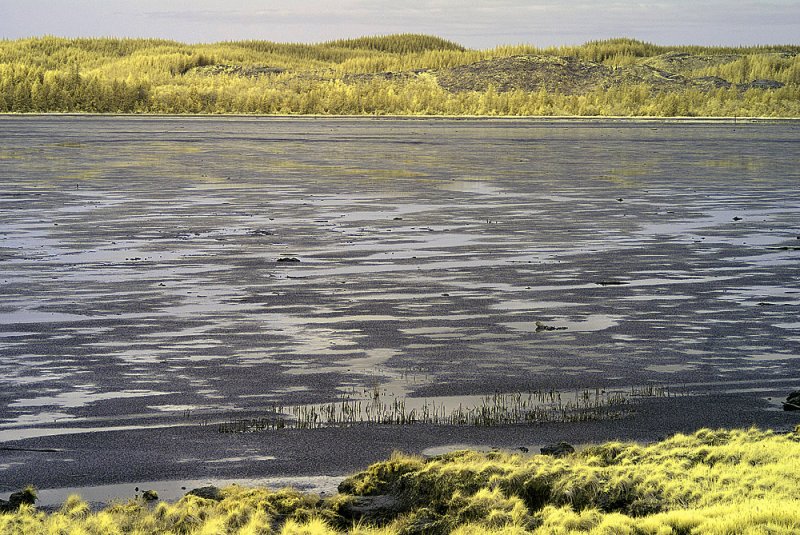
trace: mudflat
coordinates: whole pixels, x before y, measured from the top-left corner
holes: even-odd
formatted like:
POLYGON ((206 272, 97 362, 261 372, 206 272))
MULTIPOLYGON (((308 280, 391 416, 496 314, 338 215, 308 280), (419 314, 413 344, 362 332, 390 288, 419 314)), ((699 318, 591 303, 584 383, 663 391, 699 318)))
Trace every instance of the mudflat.
POLYGON ((394 449, 428 454, 459 446, 531 449, 551 441, 646 440, 699 427, 758 425, 782 430, 800 423, 797 413, 781 411, 781 399, 800 386, 800 194, 800 125, 796 122, 717 122, 323 118, 2 116, 0 124, 0 492, 10 492, 30 482, 43 489, 121 484, 168 482, 260 478, 328 488, 337 477, 384 457, 394 449), (350 426, 220 433, 228 422, 266 416, 292 421, 287 408, 379 396, 389 403, 429 403, 448 411, 479 402, 480 396, 553 391, 578 399, 586 392, 619 392, 626 404, 614 418, 473 426, 357 423, 350 426))

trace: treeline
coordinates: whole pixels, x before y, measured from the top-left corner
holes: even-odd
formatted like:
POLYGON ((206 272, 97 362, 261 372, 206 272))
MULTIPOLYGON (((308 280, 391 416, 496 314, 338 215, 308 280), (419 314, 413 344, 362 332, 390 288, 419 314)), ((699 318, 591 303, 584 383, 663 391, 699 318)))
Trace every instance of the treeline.
POLYGON ((324 46, 335 48, 365 49, 391 53, 399 53, 403 54, 423 52, 429 50, 450 50, 462 52, 466 49, 458 44, 438 37, 418 34, 398 34, 386 36, 377 36, 338 40, 327 42, 324 46))
POLYGON ((306 44, 286 44, 263 41, 246 41, 191 45, 156 39, 65 39, 53 37, 0 41, 0 112, 339 114, 471 115, 774 116, 800 116, 800 46, 724 49, 693 47, 663 47, 628 39, 591 42, 582 46, 541 49, 522 45, 470 51, 453 42, 425 35, 405 34, 306 44), (705 91, 692 88, 673 92, 657 91, 643 84, 632 84, 576 95, 520 90, 501 92, 494 90, 451 93, 437 84, 437 71, 488 59, 527 54, 570 56, 615 67, 643 63, 659 67, 660 56, 667 53, 704 54, 725 60, 685 63, 677 70, 686 77, 718 77, 739 84, 765 78, 786 84, 782 88, 741 90, 734 87, 705 91))

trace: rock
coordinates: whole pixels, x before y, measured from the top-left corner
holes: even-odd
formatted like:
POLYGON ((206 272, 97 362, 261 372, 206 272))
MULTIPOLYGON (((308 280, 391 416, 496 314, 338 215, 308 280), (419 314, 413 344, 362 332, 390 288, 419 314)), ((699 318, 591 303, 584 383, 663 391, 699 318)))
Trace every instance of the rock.
POLYGON ((30 485, 24 489, 11 494, 8 501, 4 500, 0 500, 0 512, 14 512, 18 510, 20 506, 24 504, 33 506, 38 498, 36 489, 30 485))
POLYGON ((281 257, 277 259, 277 262, 282 263, 299 263, 300 261, 298 258, 294 257, 281 257))
POLYGON ((672 51, 664 54, 647 58, 644 62, 650 65, 674 72, 680 72, 695 71, 725 64, 738 60, 742 56, 731 54, 693 54, 685 52, 678 52, 672 51))
POLYGON ((784 83, 774 80, 758 79, 751 82, 747 84, 741 84, 737 87, 742 90, 753 89, 760 89, 765 90, 778 89, 784 87, 784 83))
POLYGON ((693 82, 705 88, 712 88, 716 89, 721 88, 727 89, 732 87, 732 83, 722 78, 714 76, 706 76, 692 79, 693 82))
POLYGON ((422 70, 418 71, 392 72, 391 71, 376 73, 363 73, 345 74, 342 79, 343 82, 350 83, 369 82, 375 80, 403 80, 415 78, 426 70, 422 70))
POLYGON ((800 391, 795 391, 788 396, 783 404, 784 411, 796 411, 800 410, 800 391))
POLYGON ((543 323, 537 320, 535 324, 536 326, 535 332, 551 331, 562 330, 566 330, 566 327, 560 327, 550 326, 543 323))
POLYGON ((368 523, 379 523, 391 520, 397 516, 403 509, 401 502, 396 498, 390 495, 377 495, 375 496, 361 496, 355 497, 340 508, 339 513, 348 520, 361 521, 368 523))
POLYGON ((254 66, 248 66, 224 64, 215 64, 213 65, 203 65, 190 68, 185 72, 192 71, 203 76, 226 75, 232 75, 242 77, 255 78, 268 75, 279 74, 286 70, 278 67, 260 65, 254 66))
POLYGON ((158 494, 155 490, 145 490, 142 495, 142 497, 145 501, 150 502, 155 501, 159 499, 158 494))
POLYGON ((217 501, 221 501, 223 498, 221 491, 221 489, 215 486, 207 486, 203 487, 197 488, 186 493, 186 495, 191 495, 206 499, 217 501))
POLYGON ((542 447, 540 449, 542 455, 547 455, 557 457, 563 457, 570 454, 576 452, 573 446, 565 442, 558 442, 557 444, 553 444, 542 447))
POLYGON ((437 81, 441 87, 451 92, 485 91, 491 86, 499 93, 517 90, 535 92, 541 90, 570 94, 579 94, 598 89, 613 74, 611 68, 601 64, 580 60, 574 57, 561 57, 546 55, 519 55, 509 57, 484 60, 441 70, 437 74, 437 81))

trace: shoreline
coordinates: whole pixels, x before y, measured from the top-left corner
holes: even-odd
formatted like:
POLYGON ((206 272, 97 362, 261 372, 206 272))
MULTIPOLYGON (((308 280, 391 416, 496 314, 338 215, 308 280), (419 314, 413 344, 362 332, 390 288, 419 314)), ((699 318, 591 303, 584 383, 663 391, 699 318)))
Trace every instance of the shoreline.
POLYGON ((574 122, 605 122, 704 124, 741 124, 800 123, 800 117, 730 116, 699 116, 695 117, 683 116, 581 116, 577 115, 527 116, 505 115, 385 115, 359 114, 355 115, 315 114, 276 114, 272 115, 252 114, 172 114, 150 113, 102 113, 80 112, 50 112, 36 113, 0 112, 0 118, 34 117, 39 118, 51 117, 66 118, 147 118, 168 119, 173 118, 182 120, 211 118, 230 119, 272 119, 309 120, 316 119, 349 120, 356 119, 425 121, 449 120, 453 121, 466 120, 511 122, 516 121, 553 123, 574 122))
POLYGON ((568 423, 560 422, 488 426, 412 425, 362 425, 309 430, 291 429, 229 434, 198 426, 45 436, 5 443, 6 468, 1 499, 31 483, 40 490, 40 505, 48 507, 60 504, 74 492, 96 505, 134 498, 146 490, 157 490, 160 499, 178 499, 191 489, 211 484, 219 487, 234 483, 272 488, 291 486, 305 492, 335 494, 336 484, 347 476, 388 458, 394 451, 430 457, 461 449, 536 454, 543 445, 565 441, 578 447, 617 441, 649 444, 679 433, 692 433, 700 429, 745 429, 754 427, 779 433, 790 432, 800 423, 800 412, 781 411, 775 401, 784 398, 784 388, 768 392, 712 393, 702 396, 641 399, 632 414, 618 419, 568 423), (46 464, 71 467, 58 474, 53 471, 43 474, 46 464))
POLYGON ((581 532, 652 532, 747 533, 769 529, 793 534, 800 523, 794 492, 799 478, 794 467, 800 454, 799 427, 785 434, 756 428, 703 429, 650 443, 606 443, 577 450, 563 443, 542 455, 500 451, 482 452, 461 451, 431 459, 396 453, 340 482, 335 495, 310 494, 307 490, 232 486, 195 488, 173 503, 151 489, 137 488, 137 497, 126 502, 98 503, 73 494, 59 507, 35 507, 36 492, 29 488, 14 495, 10 515, 0 515, 0 527, 46 532, 56 525, 68 531, 114 531, 220 533, 244 525, 248 532, 254 528, 296 533, 419 533, 447 533, 463 526, 471 533, 499 533, 498 527, 521 533, 553 533, 558 526, 581 532))

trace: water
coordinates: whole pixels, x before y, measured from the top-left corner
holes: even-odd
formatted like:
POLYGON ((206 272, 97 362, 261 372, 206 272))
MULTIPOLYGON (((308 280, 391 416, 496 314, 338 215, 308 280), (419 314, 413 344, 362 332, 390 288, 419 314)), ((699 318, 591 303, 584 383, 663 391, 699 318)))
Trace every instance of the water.
POLYGON ((626 387, 630 385, 783 381, 782 388, 800 382, 800 322, 800 123, 788 122, 746 124, 666 122, 417 119, 5 117, 0 125, 0 441, 102 427, 160 429, 259 413, 269 406, 327 402, 355 389, 380 387, 400 396, 463 396, 557 388, 626 387), (559 330, 538 330, 536 321, 559 330))

